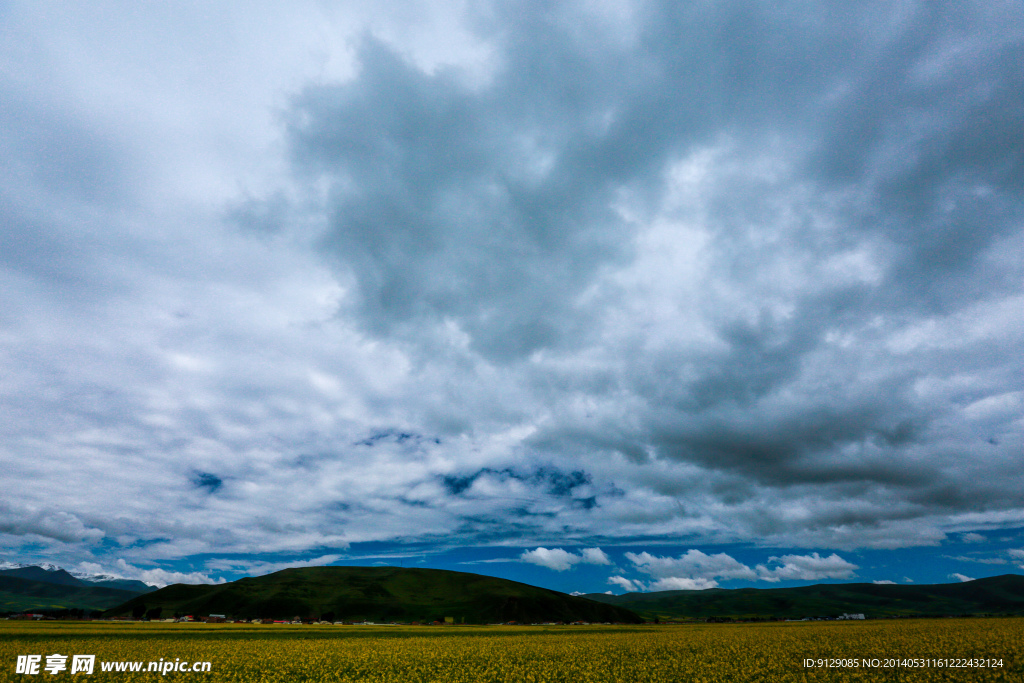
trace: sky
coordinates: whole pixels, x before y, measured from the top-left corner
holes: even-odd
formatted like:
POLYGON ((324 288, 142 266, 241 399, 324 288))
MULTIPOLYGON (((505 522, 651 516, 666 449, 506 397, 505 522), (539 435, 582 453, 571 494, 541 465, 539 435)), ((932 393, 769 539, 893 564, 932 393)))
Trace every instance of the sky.
POLYGON ((292 566, 386 564, 472 571, 577 592, 784 586, 820 582, 940 583, 1024 571, 1024 12, 1019 1, 933 2, 417 1, 3 1, 0 17, 0 559, 165 583, 224 581, 292 566))

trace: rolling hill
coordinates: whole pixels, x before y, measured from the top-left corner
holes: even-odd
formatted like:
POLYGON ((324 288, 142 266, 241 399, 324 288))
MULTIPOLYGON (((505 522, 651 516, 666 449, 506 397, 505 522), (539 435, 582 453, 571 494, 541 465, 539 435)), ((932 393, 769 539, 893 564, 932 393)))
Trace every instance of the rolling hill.
POLYGON ((753 588, 667 591, 618 595, 588 594, 589 599, 627 608, 650 620, 657 618, 663 620, 719 617, 742 618, 793 618, 838 616, 844 613, 864 613, 868 618, 879 617, 977 614, 1024 614, 1024 576, 1009 574, 961 583, 925 585, 856 584, 827 584, 790 588, 757 589, 753 588))
POLYGON ((108 611, 107 616, 129 615, 159 609, 159 616, 225 614, 230 618, 261 619, 324 618, 331 620, 389 622, 429 622, 451 616, 458 623, 577 621, 638 623, 643 620, 628 609, 507 580, 468 573, 441 570, 386 567, 307 567, 288 569, 264 576, 245 578, 221 585, 197 585, 175 584, 131 600, 108 611))

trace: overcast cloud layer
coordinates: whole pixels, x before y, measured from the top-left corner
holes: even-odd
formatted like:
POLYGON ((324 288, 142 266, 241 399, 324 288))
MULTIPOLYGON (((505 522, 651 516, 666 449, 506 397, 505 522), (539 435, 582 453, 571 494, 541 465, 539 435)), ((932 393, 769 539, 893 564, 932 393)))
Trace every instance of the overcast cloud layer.
POLYGON ((1024 20, 1017 2, 908 3, 601 2, 401 3, 391 8, 311 1, 294 3, 91 3, 9 2, 0 8, 0 547, 8 558, 44 556, 107 570, 205 556, 204 580, 242 554, 297 554, 325 564, 362 541, 532 548, 512 558, 561 571, 585 565, 608 571, 618 588, 701 588, 732 579, 767 581, 853 578, 858 567, 834 551, 936 545, 954 534, 1024 527, 1024 372, 1024 20), (660 542, 706 546, 724 542, 795 550, 745 564, 728 555, 691 550, 673 559, 643 549, 660 542), (638 551, 610 559, 600 544, 632 545, 638 551), (635 578, 611 566, 626 557, 635 578))

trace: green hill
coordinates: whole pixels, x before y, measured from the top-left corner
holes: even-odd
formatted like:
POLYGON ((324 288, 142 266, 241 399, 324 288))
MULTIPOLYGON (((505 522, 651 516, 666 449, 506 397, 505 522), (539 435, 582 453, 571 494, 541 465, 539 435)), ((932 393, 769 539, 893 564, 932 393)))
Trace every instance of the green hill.
POLYGON ((266 576, 245 578, 221 585, 197 585, 175 584, 131 600, 107 612, 108 617, 160 610, 159 616, 224 614, 231 618, 254 619, 326 618, 330 620, 389 622, 428 622, 453 617, 457 623, 577 621, 638 623, 643 620, 627 609, 503 579, 453 571, 388 567, 309 567, 283 570, 266 576))
POLYGON ((88 584, 84 582, 80 585, 40 581, 12 576, 0 576, 0 613, 8 613, 32 611, 48 611, 70 609, 99 610, 108 609, 136 596, 138 592, 88 584))
POLYGON ((633 593, 618 596, 603 594, 587 594, 586 598, 627 608, 648 619, 682 619, 720 617, 743 618, 793 618, 838 616, 844 613, 862 613, 869 617, 981 614, 1024 614, 1024 575, 1003 575, 963 583, 927 585, 855 584, 827 584, 790 588, 757 589, 753 588, 633 593))

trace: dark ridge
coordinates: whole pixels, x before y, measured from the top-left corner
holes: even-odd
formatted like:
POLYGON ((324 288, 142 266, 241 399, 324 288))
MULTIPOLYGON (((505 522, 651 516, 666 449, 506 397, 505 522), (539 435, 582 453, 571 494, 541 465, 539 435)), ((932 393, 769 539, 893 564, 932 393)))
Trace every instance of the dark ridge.
POLYGON ((31 580, 8 575, 0 577, 0 613, 37 612, 72 609, 101 610, 115 606, 138 595, 138 591, 130 591, 102 586, 95 586, 83 581, 81 586, 31 580))
POLYGON ((503 579, 454 571, 389 567, 309 567, 288 569, 260 577, 250 577, 219 585, 195 585, 175 584, 133 599, 107 611, 106 616, 126 616, 143 613, 154 619, 190 615, 197 617, 218 614, 240 619, 324 619, 333 621, 414 622, 428 623, 452 618, 454 622, 471 624, 516 622, 525 623, 577 621, 639 623, 643 620, 628 609, 503 579))
POLYGON ((901 585, 864 583, 842 584, 822 584, 791 588, 757 589, 753 588, 667 591, 618 595, 590 594, 583 596, 596 601, 628 608, 650 620, 729 618, 798 618, 833 617, 845 614, 864 614, 867 618, 888 617, 987 614, 1024 614, 1024 576, 1009 574, 960 583, 924 585, 901 585))
POLYGON ((63 569, 51 570, 47 570, 37 566, 29 566, 10 569, 0 570, 0 577, 10 577, 30 580, 39 582, 70 586, 88 586, 89 583, 75 577, 63 569))

